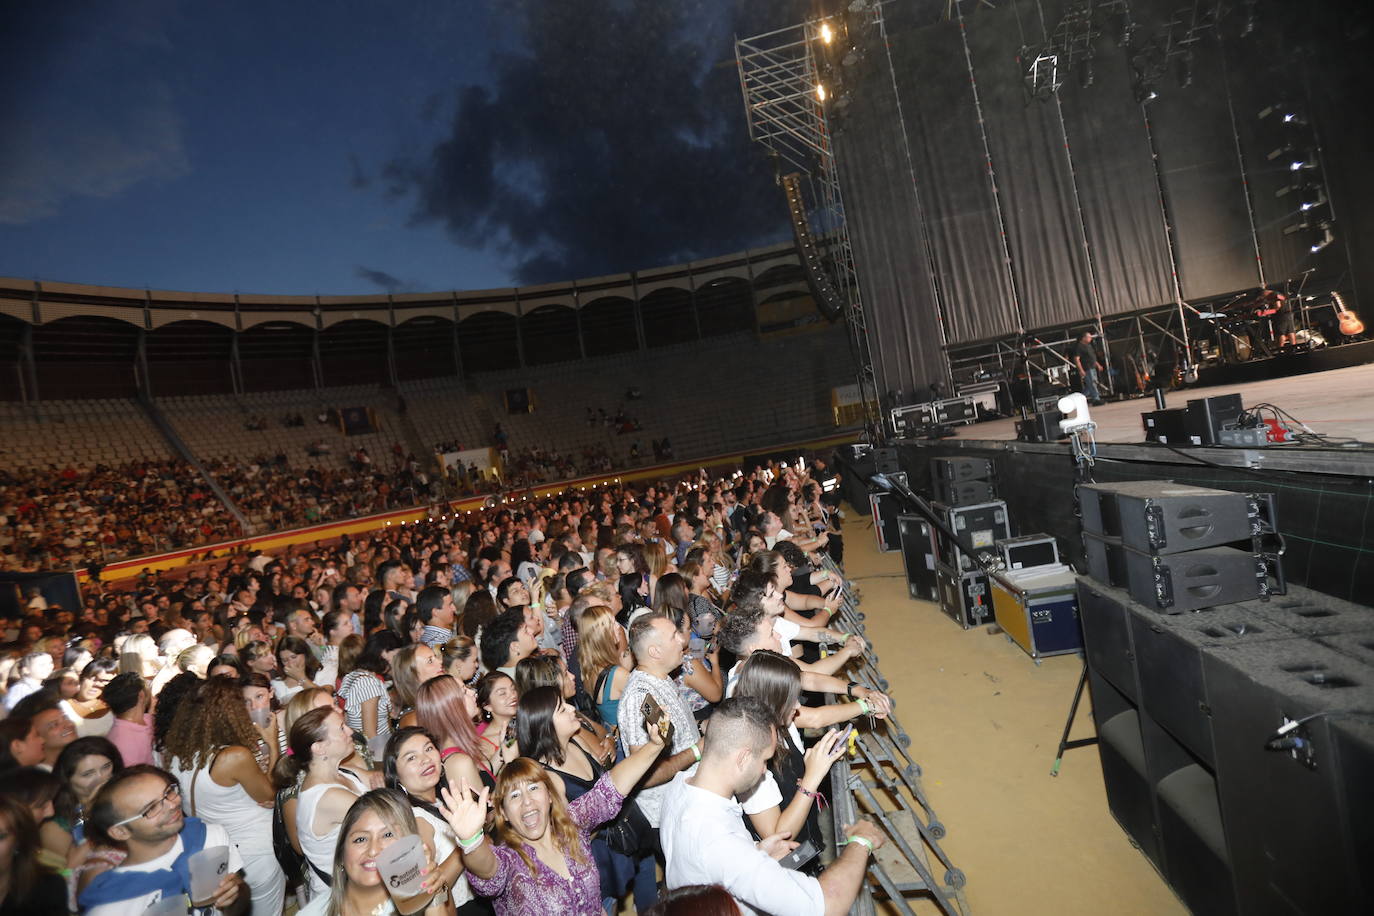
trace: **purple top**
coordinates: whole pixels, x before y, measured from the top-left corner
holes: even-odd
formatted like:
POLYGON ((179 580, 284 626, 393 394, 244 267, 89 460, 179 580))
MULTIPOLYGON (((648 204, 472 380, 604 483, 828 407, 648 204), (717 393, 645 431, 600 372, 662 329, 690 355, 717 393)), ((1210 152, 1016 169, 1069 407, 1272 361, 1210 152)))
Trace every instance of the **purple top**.
POLYGON ((534 872, 532 876, 514 848, 492 844, 497 861, 497 871, 488 880, 467 872, 471 888, 482 896, 492 898, 497 916, 604 916, 597 868, 590 847, 590 834, 598 825, 615 817, 625 801, 606 772, 590 790, 568 804, 570 818, 578 830, 579 851, 586 864, 577 861, 570 855, 566 857, 570 878, 566 879, 552 870, 531 851, 534 872))

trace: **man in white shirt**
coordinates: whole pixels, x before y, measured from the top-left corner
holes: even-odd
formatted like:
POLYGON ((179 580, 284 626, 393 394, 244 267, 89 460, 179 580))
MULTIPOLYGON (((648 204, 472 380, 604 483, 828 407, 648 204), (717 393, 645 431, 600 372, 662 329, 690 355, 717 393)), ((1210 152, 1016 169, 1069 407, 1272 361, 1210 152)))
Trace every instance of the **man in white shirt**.
POLYGON ((811 916, 847 913, 858 893, 866 870, 869 852, 881 846, 887 837, 866 819, 846 827, 839 856, 816 878, 784 868, 777 861, 797 846, 781 833, 755 843, 747 832, 735 797, 747 797, 763 777, 777 744, 771 711, 754 697, 733 697, 722 701, 713 715, 701 750, 702 758, 693 775, 680 774, 667 787, 663 801, 660 837, 666 861, 665 879, 669 889, 698 884, 721 884, 748 913, 811 916))
POLYGON ((54 667, 52 656, 49 652, 35 651, 23 656, 19 667, 21 678, 10 687, 4 698, 4 708, 8 713, 19 701, 41 689, 43 681, 52 674, 54 667))
POLYGON ((165 898, 190 893, 189 859, 197 852, 218 846, 228 846, 228 867, 209 900, 192 901, 229 916, 248 912, 252 898, 240 873, 243 858, 223 827, 183 816, 178 782, 157 767, 138 765, 117 773, 96 795, 87 823, 94 840, 122 844, 129 854, 119 866, 95 876, 79 896, 79 910, 87 916, 140 916, 152 905, 165 898))

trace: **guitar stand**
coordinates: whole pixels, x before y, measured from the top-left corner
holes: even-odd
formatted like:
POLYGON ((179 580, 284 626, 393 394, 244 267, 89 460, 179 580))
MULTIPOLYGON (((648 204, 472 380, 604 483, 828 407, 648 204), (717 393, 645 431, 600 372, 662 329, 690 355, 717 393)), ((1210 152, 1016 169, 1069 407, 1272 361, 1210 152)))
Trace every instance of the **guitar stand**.
POLYGON ((1083 660, 1083 667, 1078 681, 1058 748, 1050 773, 1051 777, 1057 777, 1063 756, 1067 750, 1088 746, 1095 745, 1099 742, 1099 738, 1095 736, 1088 738, 1069 740, 1069 735, 1078 712, 1078 708, 1083 694, 1087 679, 1088 671, 1086 655, 1083 660))

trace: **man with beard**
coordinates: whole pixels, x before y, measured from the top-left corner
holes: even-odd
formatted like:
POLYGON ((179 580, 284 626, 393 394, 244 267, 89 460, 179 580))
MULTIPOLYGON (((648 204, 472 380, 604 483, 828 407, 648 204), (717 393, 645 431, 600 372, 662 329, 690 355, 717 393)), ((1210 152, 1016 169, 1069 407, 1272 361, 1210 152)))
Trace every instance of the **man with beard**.
POLYGON ((760 700, 752 697, 732 697, 723 701, 712 715, 695 774, 680 773, 667 788, 663 802, 660 835, 666 862, 666 882, 669 889, 692 885, 720 884, 735 898, 745 913, 821 914, 847 912, 857 896, 866 871, 869 853, 885 842, 884 832, 863 819, 846 827, 840 855, 816 878, 785 868, 777 861, 797 846, 780 833, 755 843, 744 825, 741 806, 734 799, 748 797, 760 783, 777 744, 772 714, 760 700))

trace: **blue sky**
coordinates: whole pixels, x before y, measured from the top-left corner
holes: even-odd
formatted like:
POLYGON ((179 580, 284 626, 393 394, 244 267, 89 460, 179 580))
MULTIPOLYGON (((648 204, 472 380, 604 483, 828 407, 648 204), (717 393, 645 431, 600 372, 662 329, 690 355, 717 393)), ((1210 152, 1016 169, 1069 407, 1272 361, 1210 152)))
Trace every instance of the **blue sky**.
POLYGON ((761 5, 714 0, 651 3, 634 0, 513 0, 500 4, 463 0, 236 2, 64 2, 10 4, 0 21, 12 50, 0 72, 0 275, 160 289, 318 294, 486 288, 635 268, 777 240, 786 216, 757 154, 743 139, 738 96, 727 70, 731 30, 757 21, 761 5))

